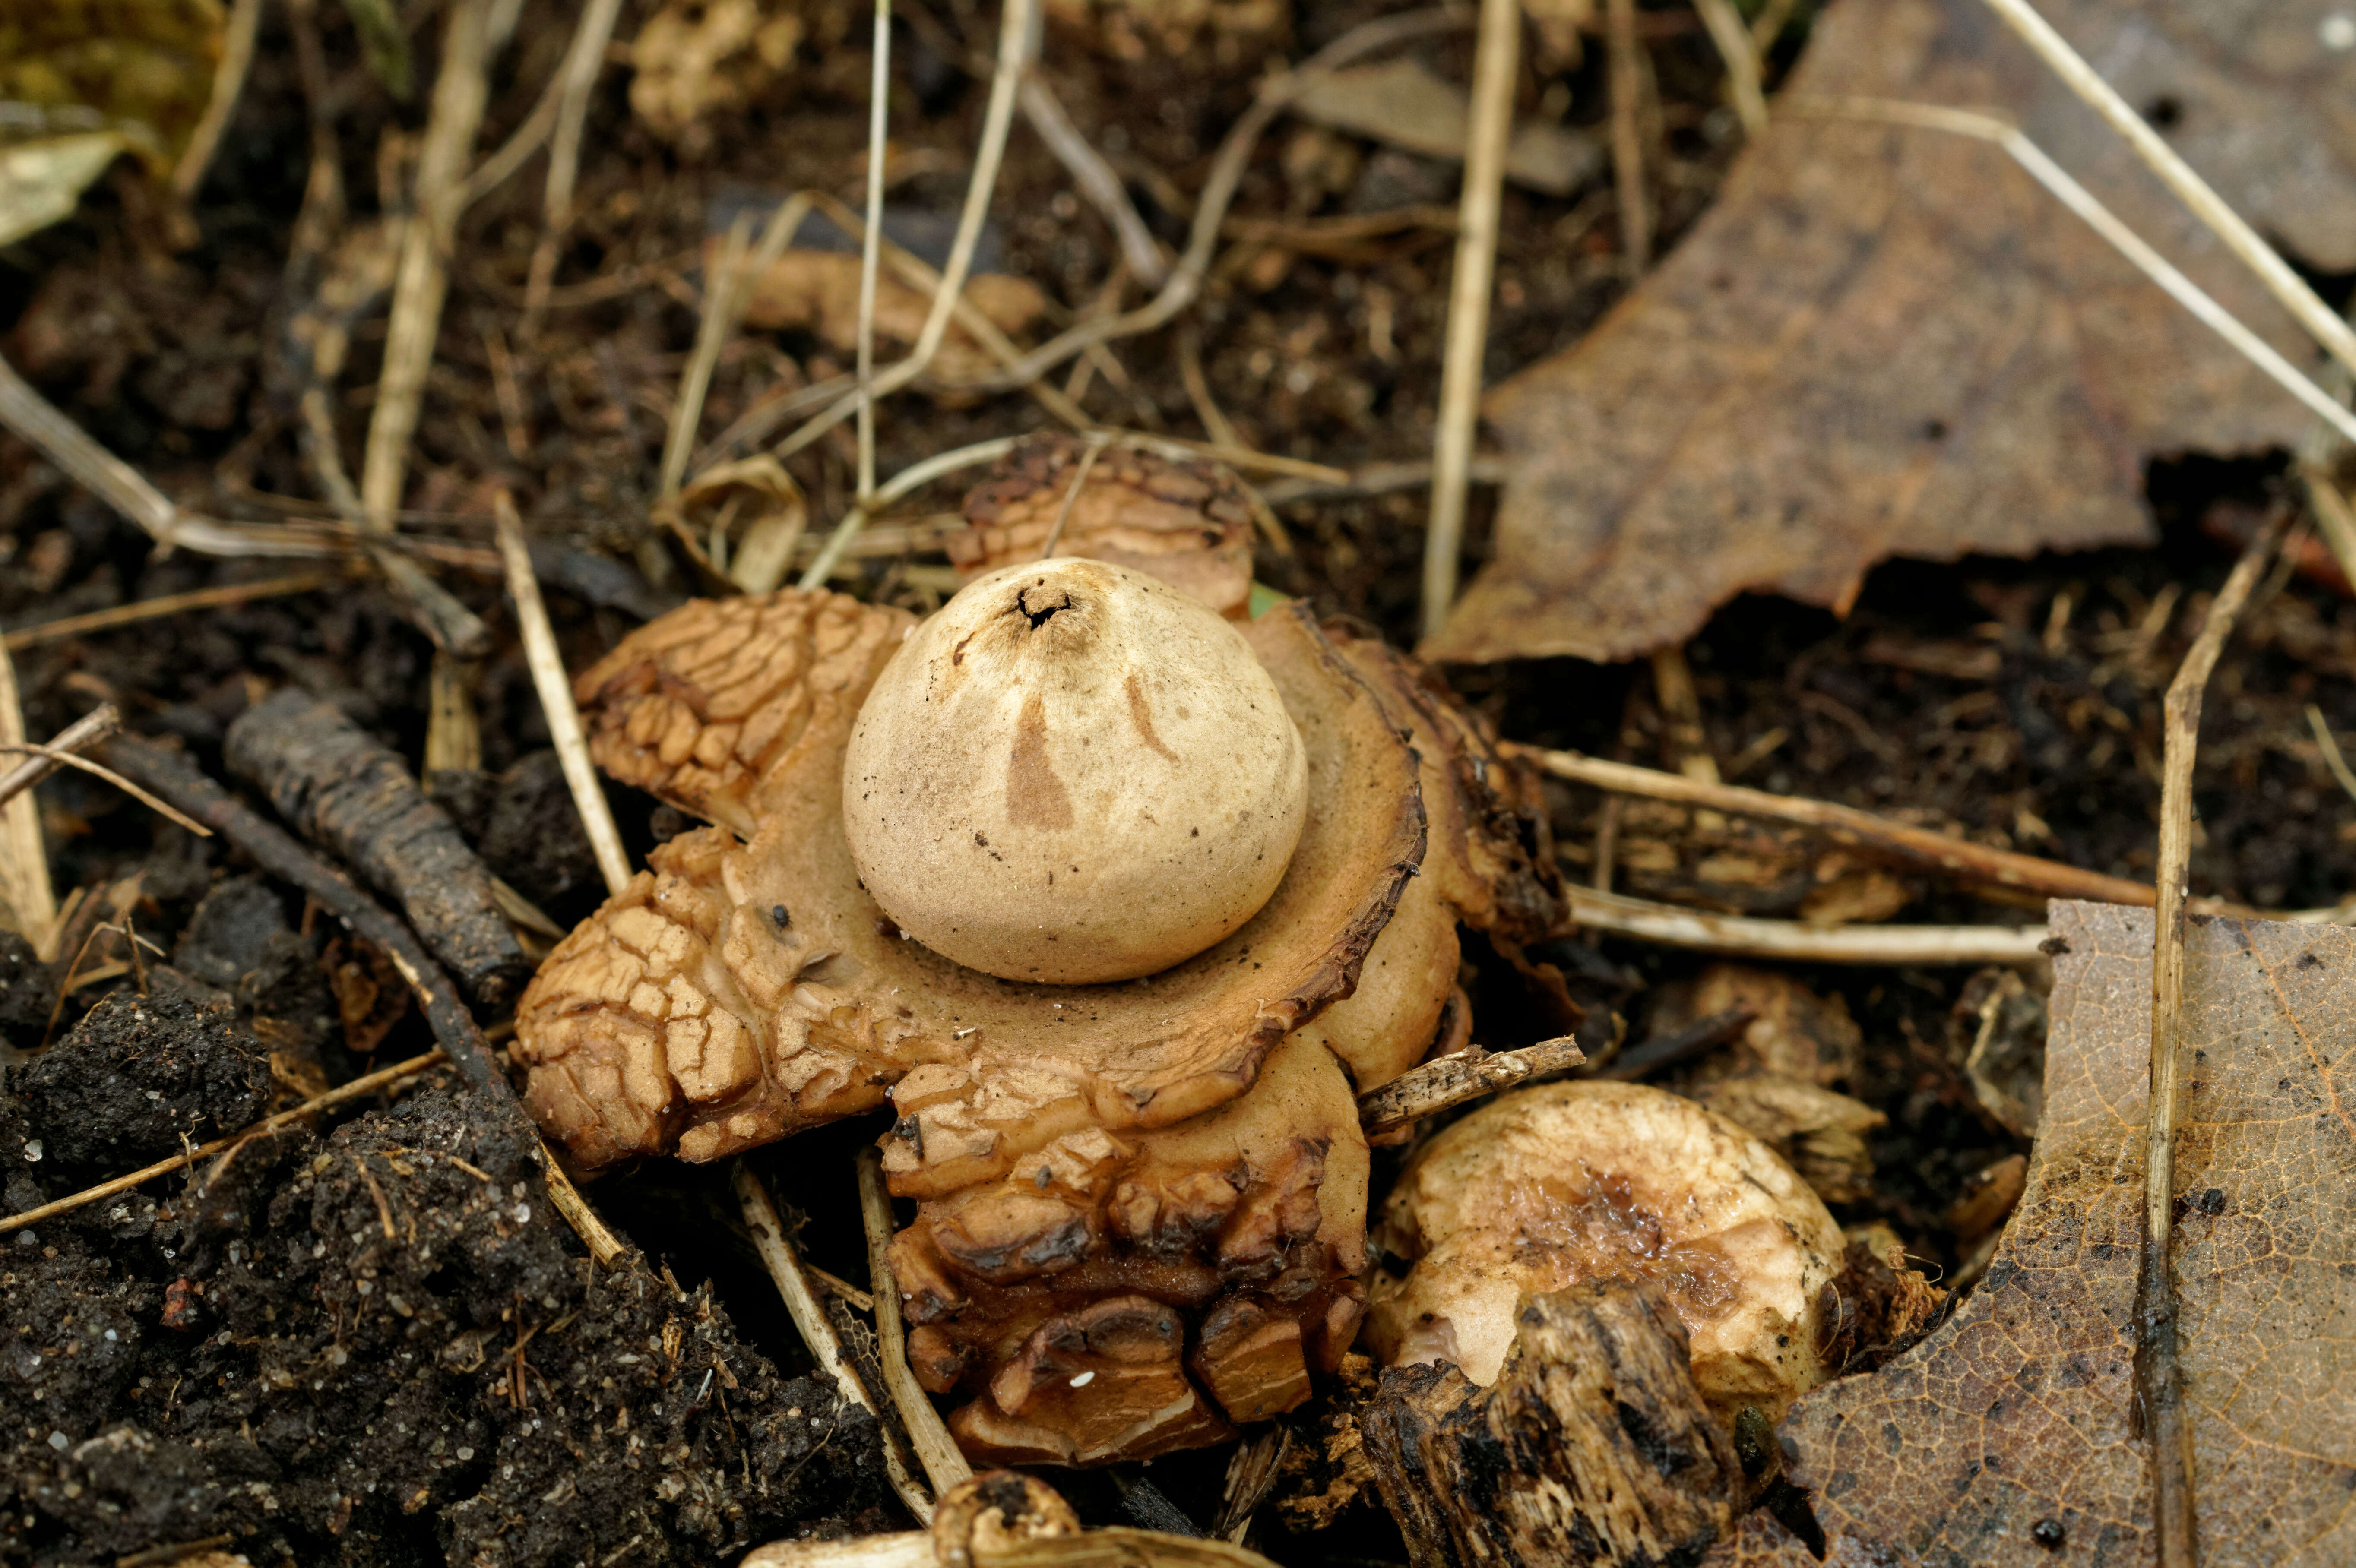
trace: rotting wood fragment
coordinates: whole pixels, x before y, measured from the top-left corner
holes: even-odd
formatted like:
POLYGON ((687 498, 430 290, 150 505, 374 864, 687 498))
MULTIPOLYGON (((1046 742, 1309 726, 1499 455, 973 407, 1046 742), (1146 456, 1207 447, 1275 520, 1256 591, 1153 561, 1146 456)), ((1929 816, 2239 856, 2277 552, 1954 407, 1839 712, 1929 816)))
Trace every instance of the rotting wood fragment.
POLYGON ((1384 1500, 1400 1525, 1414 1568, 1567 1564, 1630 1565, 1696 1561, 1731 1529, 1741 1480, 1733 1446, 1693 1381, 1686 1331, 1666 1297, 1654 1285, 1597 1281, 1526 1299, 1515 1343, 1494 1386, 1482 1390, 1452 1364, 1419 1364, 1388 1370, 1364 1417, 1365 1441, 1384 1500))
POLYGON ((229 727, 224 752, 230 769, 263 791, 276 810, 305 837, 328 848, 378 891, 399 901, 412 928, 434 954, 451 967, 470 997, 492 1005, 509 999, 530 975, 531 965, 495 901, 490 873, 444 812, 428 799, 401 757, 373 740, 333 706, 290 687, 250 709, 229 727))

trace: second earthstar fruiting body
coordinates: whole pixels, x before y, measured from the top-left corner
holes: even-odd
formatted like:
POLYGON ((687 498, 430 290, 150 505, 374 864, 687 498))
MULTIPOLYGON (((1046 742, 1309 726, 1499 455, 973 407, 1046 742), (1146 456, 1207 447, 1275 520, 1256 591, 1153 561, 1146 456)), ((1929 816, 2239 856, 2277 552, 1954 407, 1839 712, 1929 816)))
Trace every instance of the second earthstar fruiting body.
POLYGON ((866 888, 904 933, 962 965, 1012 980, 1086 985, 1151 975, 1212 946, 1258 912, 1281 880, 1301 833, 1307 800, 1306 753, 1279 691, 1241 635, 1209 608, 1150 577, 1098 560, 1058 559, 1004 569, 970 583, 942 613, 914 627, 862 704, 845 758, 843 824, 866 888))

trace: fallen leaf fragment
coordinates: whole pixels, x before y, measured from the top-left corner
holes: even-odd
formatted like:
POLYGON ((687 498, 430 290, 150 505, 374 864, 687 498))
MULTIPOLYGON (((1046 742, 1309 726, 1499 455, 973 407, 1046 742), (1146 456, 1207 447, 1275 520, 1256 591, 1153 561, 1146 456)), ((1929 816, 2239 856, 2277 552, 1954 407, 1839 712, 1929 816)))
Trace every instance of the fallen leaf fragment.
MULTIPOLYGON (((2140 1236, 2141 1167, 2150 1003, 2151 912, 2115 906, 2055 902, 2051 929, 2067 949, 2057 956, 2044 1109, 2025 1193, 1983 1281, 1945 1325, 1871 1376, 1837 1380, 1801 1400, 1780 1429, 1789 1477, 1809 1491, 1827 1541, 1826 1563, 2126 1565, 2149 1563, 2149 1453, 2131 1417, 2134 1300, 2140 1236)), ((2177 1159, 2179 1219, 2174 1259, 2188 1403, 2193 1412, 2201 1560, 2205 1564, 2327 1564, 2355 1559, 2356 1339, 2350 1332, 2349 1237, 2356 1232, 2356 1128, 2341 1084, 2356 1062, 2356 933, 2339 927, 2195 918, 2187 935, 2185 1099, 2177 1159)))
MULTIPOLYGON (((1893 553, 1931 560, 2146 541, 2153 536, 2140 494, 2144 460, 2165 451, 2242 452, 2293 443, 2310 417, 2141 275, 1992 145, 1937 132, 1784 114, 1742 155, 1716 205, 1668 260, 1586 340, 1497 388, 1486 406, 1513 459, 1492 560, 1424 653, 1459 661, 1562 655, 1616 660, 1681 641, 1736 593, 1762 590, 1845 610, 1872 563, 1893 553)), ((2322 266, 2356 263, 2356 224, 2308 213, 2356 211, 2356 176, 2332 114, 2356 92, 2356 53, 2329 54, 2315 41, 2326 7, 2318 0, 2256 26, 2192 4, 2079 0, 2043 7, 2065 34, 2185 133, 2179 148, 2260 227, 2288 235, 2322 266), (2234 120, 2232 106, 2254 93, 2265 105, 2234 120)), ((2299 363, 2313 356, 2283 314, 2137 162, 1976 0, 1847 0, 1826 11, 1786 96, 1876 96, 2002 113, 2244 322, 2299 363)))
MULTIPOLYGON (((1330 72, 1315 80, 1293 103, 1293 112, 1311 122, 1430 156, 1460 162, 1464 158, 1471 101, 1462 89, 1436 76, 1419 60, 1401 59, 1330 72)), ((1526 120, 1515 130, 1505 156, 1505 178, 1516 184, 1558 197, 1569 195, 1600 171, 1603 153, 1594 139, 1558 124, 1526 120)))
MULTIPOLYGON (((862 258, 857 252, 791 248, 755 280, 744 315, 745 325, 757 329, 800 329, 815 334, 840 354, 856 350, 862 258)), ((965 286, 964 298, 1001 331, 1012 335, 1025 331, 1045 309, 1045 295, 1029 280, 1004 273, 984 272, 973 276, 965 286)), ((930 308, 931 296, 884 272, 877 279, 873 322, 878 343, 905 349, 916 343, 930 308)), ((998 368, 962 326, 952 323, 930 368, 937 379, 950 383, 980 379, 998 368)), ((716 238, 706 243, 706 269, 716 265, 721 241, 716 238)))

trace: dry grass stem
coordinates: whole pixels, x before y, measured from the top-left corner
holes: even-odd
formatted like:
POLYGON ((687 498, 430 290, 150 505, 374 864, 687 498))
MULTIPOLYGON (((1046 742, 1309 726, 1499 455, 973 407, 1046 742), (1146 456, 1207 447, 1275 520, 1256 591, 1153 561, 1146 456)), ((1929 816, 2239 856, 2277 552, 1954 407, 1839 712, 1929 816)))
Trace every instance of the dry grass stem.
POLYGON ((876 1416, 884 1462, 892 1487, 919 1522, 931 1523, 935 1502, 910 1472, 896 1438, 863 1384, 854 1360, 819 1299, 811 1279, 764 1184, 741 1159, 733 1163, 732 1179, 747 1227, 764 1266, 776 1286, 812 1357, 833 1381, 842 1400, 876 1416))
POLYGON ((1730 96, 1748 135, 1755 137, 1767 124, 1768 112, 1762 87, 1762 70, 1759 48, 1730 0, 1694 0, 1695 5, 1726 66, 1730 96))
POLYGON ((879 1150, 871 1146, 862 1148, 857 1160, 860 1201, 866 1239, 879 1360, 888 1389, 936 1495, 946 1495, 950 1488, 972 1477, 974 1471, 916 1379, 907 1360, 900 1290, 890 1264, 889 1249, 894 1225, 879 1150))
POLYGON ((1795 12, 1798 0, 1768 0, 1751 25, 1750 32, 1754 52, 1763 60, 1778 41, 1795 12))
POLYGON ((222 52, 216 68, 209 103, 171 173, 171 192, 183 213, 192 205, 237 105, 252 58, 262 7, 262 0, 234 0, 224 30, 222 52))
POLYGON ((1513 746, 1552 776, 1607 791, 1804 827, 1845 843, 1976 882, 2055 897, 2148 906, 2154 896, 2148 885, 2035 857, 1984 846, 1950 835, 1900 823, 1860 809, 1807 798, 1789 796, 1567 752, 1513 746))
POLYGON ((610 1267, 624 1257, 628 1247, 606 1227, 572 1181, 542 1139, 540 1147, 543 1183, 553 1208, 582 1241, 598 1267, 610 1267))
POLYGON ((1649 265, 1653 219, 1645 186, 1640 116, 1644 94, 1642 48, 1636 36, 1633 0, 1607 0, 1606 28, 1609 59, 1610 134, 1623 253, 1631 274, 1641 274, 1649 265))
MULTIPOLYGON (((2306 708, 2306 714, 2322 753, 2325 763, 2334 778, 2351 798, 2356 798, 2356 771, 2352 771, 2318 706, 2310 702, 2306 708)), ((5 783, 0 783, 0 788, 5 788, 5 783)))
MULTIPOLYGON (((1354 470, 1325 469, 1332 477, 1305 476, 1269 485, 1264 493, 1270 504, 1280 506, 1326 498, 1371 496, 1424 486, 1431 483, 1432 464, 1428 461, 1373 463, 1354 470)), ((1466 475, 1471 484, 1494 485, 1505 481, 1506 459, 1495 454, 1476 454, 1467 465, 1466 475)))
POLYGON ((1004 436, 953 450, 911 465, 878 487, 867 506, 854 505, 828 537, 797 584, 805 592, 822 587, 873 512, 881 511, 926 484, 952 473, 997 460, 1013 449, 1023 438, 1004 436))
MULTIPOLYGON (((1022 353, 991 318, 961 293, 951 302, 952 320, 1001 366, 1013 365, 1022 353)), ((905 283, 937 301, 944 285, 941 274, 921 258, 895 244, 887 234, 879 237, 879 258, 905 283)), ((1035 380, 1023 388, 1049 412, 1076 430, 1088 430, 1094 422, 1068 395, 1035 380)), ((822 191, 808 192, 812 202, 863 249, 869 230, 867 223, 835 197, 822 191)))
POLYGON ((570 225, 581 144, 592 89, 606 59, 607 47, 620 10, 620 0, 589 0, 560 69, 562 93, 552 137, 549 169, 543 195, 543 233, 533 253, 525 293, 523 335, 531 337, 548 304, 559 245, 570 225))
POLYGON ((1358 1097, 1362 1128, 1372 1137, 1544 1074, 1583 1064, 1586 1056, 1572 1039, 1564 1036, 1515 1051, 1440 1058, 1411 1070, 1390 1083, 1358 1097))
POLYGON ((434 98, 417 165, 411 214, 404 226, 382 361, 363 460, 359 494, 366 521, 388 533, 393 528, 447 289, 447 259, 454 239, 466 165, 473 148, 486 104, 488 0, 455 0, 447 15, 434 98))
POLYGON ((873 405, 926 373, 941 344, 969 272, 1003 157, 1020 83, 1036 50, 1039 0, 1008 0, 1001 20, 999 52, 980 145, 940 286, 936 292, 913 351, 822 412, 776 449, 780 458, 809 443, 862 407, 873 405))
POLYGON ((1430 512, 1423 562, 1421 630, 1426 638, 1436 635, 1453 603, 1458 583, 1470 462, 1475 440, 1500 220, 1505 157, 1511 136, 1521 21, 1515 0, 1482 0, 1473 72, 1472 97, 1442 361, 1430 512))
POLYGON ((1784 112, 1825 118, 1856 119, 1940 130, 1994 143, 2165 292, 2346 438, 2356 442, 2356 417, 2160 255, 2016 127, 1997 117, 1981 112, 1869 98, 1786 98, 1781 101, 1784 112))
POLYGON ((108 609, 36 624, 5 634, 5 647, 14 651, 91 632, 100 631, 193 610, 235 606, 257 600, 316 591, 337 580, 324 573, 296 573, 245 583, 219 586, 131 603, 108 609))
POLYGON ((48 748, 0 776, 0 802, 6 802, 51 774, 60 765, 48 752, 75 752, 94 744, 120 731, 120 713, 112 703, 102 703, 52 738, 48 748))
POLYGON ((1080 132, 1047 83, 1034 72, 1023 80, 1019 101, 1027 121, 1073 177, 1081 193, 1112 228, 1129 272, 1150 289, 1161 287, 1171 271, 1160 246, 1136 209, 1119 176, 1080 132))
POLYGON ((206 1157, 240 1146, 304 1118, 423 1073, 449 1061, 446 1053, 438 1048, 356 1079, 244 1128, 133 1172, 112 1179, 57 1200, 0 1218, 0 1234, 80 1209, 184 1168, 206 1157))
MULTIPOLYGON (((203 837, 212 837, 212 830, 115 772, 60 746, 26 742, 0 742, 0 754, 22 755, 49 764, 51 768, 67 767, 88 773, 115 786, 187 831, 203 837)), ((94 743, 97 736, 82 743, 94 743)))
POLYGON ((1818 926, 1798 922, 1721 915, 1568 885, 1565 893, 1573 923, 1590 930, 1686 948, 1780 961, 1864 965, 2009 965, 2040 963, 2045 927, 1896 925, 1818 926))
POLYGON ((2186 206, 2225 242, 2227 249, 2256 275, 2279 302, 2336 360, 2356 372, 2356 332, 2201 177, 2125 99, 2048 23, 2029 0, 1985 0, 1987 4, 2074 92, 2103 116, 2186 206))
POLYGON ((343 553, 347 547, 333 539, 277 527, 232 525, 183 511, 136 471, 106 450, 35 389, 4 359, 0 359, 0 422, 32 445, 73 481, 98 496, 163 545, 216 556, 325 556, 343 553))
POLYGON ((1194 302, 1209 270, 1226 212, 1237 193, 1259 137, 1286 108, 1322 76, 1372 54, 1437 33, 1462 28, 1467 19, 1455 10, 1429 9, 1380 17, 1353 28, 1293 70, 1263 82, 1252 106, 1231 127, 1214 157, 1194 212, 1187 246, 1155 298, 1136 310, 1109 317, 1092 318, 1075 325, 995 376, 970 386, 972 391, 1005 391, 1024 386, 1097 344, 1161 329, 1194 302))
POLYGON ((1213 447, 1248 453, 1252 450, 1214 400, 1202 362, 1200 331, 1192 322, 1180 325, 1174 335, 1177 365, 1183 389, 1213 447))
POLYGON ((478 670, 477 664, 437 650, 428 671, 428 724, 420 772, 426 774, 441 771, 479 771, 482 766, 480 721, 474 697, 478 670))
MULTIPOLYGON (((0 891, 19 933, 46 957, 58 928, 58 912, 37 804, 29 791, 22 791, 0 806, 0 891)), ((20 746, 27 740, 12 659, 0 649, 0 745, 20 746)))
POLYGON ((552 940, 561 940, 570 933, 519 891, 494 874, 490 879, 490 889, 493 900, 500 913, 515 925, 552 940))
POLYGON ((588 751, 585 736, 512 499, 503 489, 495 497, 498 541, 510 594, 514 600, 527 660, 569 788, 573 796, 610 894, 617 894, 630 882, 632 871, 588 751))
POLYGON ((855 374, 860 395, 857 407, 855 499, 862 505, 872 499, 875 487, 874 315, 877 293, 888 139, 891 46, 891 0, 874 0, 864 218, 855 348, 855 374))
POLYGON ((2149 1083, 2146 1126, 2144 1230, 2136 1304, 2137 1403, 2152 1451, 2154 1489, 2153 1523, 2161 1568, 2193 1568, 2199 1560, 2193 1462, 2193 1435, 2178 1361, 2176 1296, 2170 1259, 2174 1203, 2173 1158, 2179 1110, 2179 1061, 2183 1053, 2184 933, 2192 828, 2192 781, 2203 695, 2224 643, 2288 527, 2290 513, 2284 508, 2259 531, 2212 602, 2200 632, 2171 682, 2164 701, 2163 792, 2157 857, 2149 1083))

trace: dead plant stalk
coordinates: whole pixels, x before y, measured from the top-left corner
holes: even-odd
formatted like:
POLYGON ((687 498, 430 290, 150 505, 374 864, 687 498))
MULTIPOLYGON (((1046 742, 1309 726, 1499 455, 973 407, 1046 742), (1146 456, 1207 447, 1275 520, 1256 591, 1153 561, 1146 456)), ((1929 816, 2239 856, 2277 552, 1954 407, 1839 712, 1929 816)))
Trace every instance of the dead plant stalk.
POLYGON ((1437 635, 1453 603, 1458 581, 1471 460, 1474 444, 1498 237, 1505 153, 1511 136, 1521 21, 1515 0, 1483 0, 1477 37, 1472 97, 1443 359, 1422 586, 1422 633, 1427 638, 1437 635))
POLYGON ((503 489, 495 496, 498 539, 530 672, 566 778, 610 894, 619 894, 628 884, 633 874, 587 747, 585 736, 512 498, 503 489))
POLYGON ((2041 944, 2048 933, 2044 927, 1895 925, 1817 926, 1798 922, 1722 915, 1569 885, 1564 889, 1572 923, 1589 929, 1679 947, 1777 961, 1867 965, 2019 965, 2041 962, 2041 944))
POLYGON ((1555 777, 1613 793, 1788 823, 1822 832, 1837 840, 1976 881, 2057 897, 2147 906, 2154 901, 2150 886, 2046 859, 1980 845, 1951 835, 1899 823, 1860 809, 1807 798, 1788 796, 1576 753, 1507 744, 1555 777))
MULTIPOLYGON (((47 859, 45 840, 37 804, 28 791, 21 792, 0 807, 0 899, 4 897, 17 931, 45 958, 50 957, 58 925, 58 910, 47 859)), ((20 699, 12 659, 0 648, 0 744, 21 745, 27 741, 20 699)))
POLYGON ((2135 1367, 2138 1402, 2151 1445, 2154 1487, 2153 1518, 2161 1568, 2191 1568, 2199 1562, 2192 1424, 2187 1413, 2178 1353, 2176 1296, 2169 1255, 2173 1226, 2174 1152, 2179 1113, 2179 1061, 2184 1050, 2185 923, 2192 826, 2191 788, 2204 689, 2235 622, 2287 529, 2291 514, 2284 508, 2259 531, 2220 591, 2164 699, 2163 792, 2157 858, 2149 1081, 2145 1144, 2144 1232, 2136 1293, 2135 1367))
POLYGON ((913 1516, 928 1526, 935 1513, 934 1501, 910 1471, 897 1442, 862 1381, 855 1362, 818 1296, 810 1276, 766 1189, 758 1177, 740 1159, 733 1164, 732 1179, 745 1221, 757 1253, 812 1356, 834 1382, 843 1403, 865 1410, 877 1420, 886 1473, 894 1490, 913 1516))
POLYGON ((888 1389, 936 1495, 946 1495, 950 1488, 972 1477, 974 1472, 916 1377, 907 1359, 901 1293, 888 1255, 894 1224, 879 1150, 871 1145, 861 1150, 857 1162, 860 1201, 865 1232, 879 1360, 888 1389))

